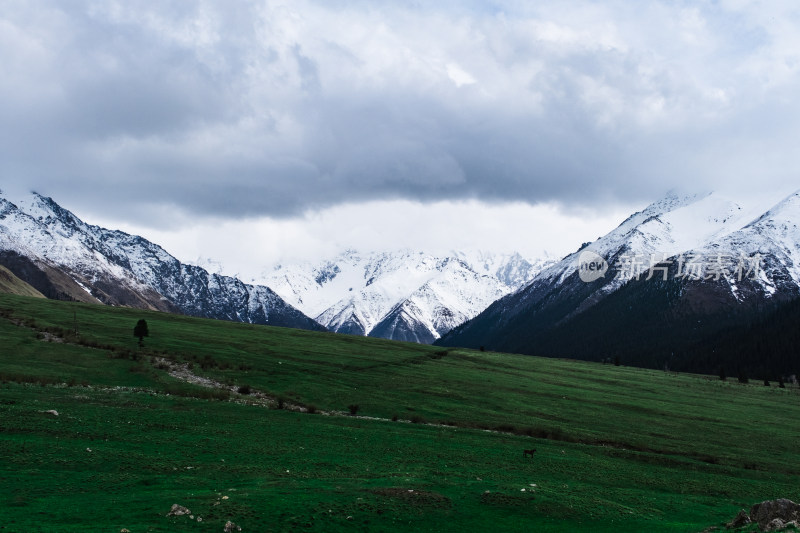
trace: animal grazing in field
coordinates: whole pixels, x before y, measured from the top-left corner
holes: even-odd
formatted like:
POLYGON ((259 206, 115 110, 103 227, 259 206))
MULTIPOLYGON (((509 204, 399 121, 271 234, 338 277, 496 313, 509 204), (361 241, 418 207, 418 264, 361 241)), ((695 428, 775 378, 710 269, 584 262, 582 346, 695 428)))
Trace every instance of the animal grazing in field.
POLYGON ((530 456, 532 458, 536 451, 536 449, 526 449, 528 450, 523 450, 523 458, 530 456))

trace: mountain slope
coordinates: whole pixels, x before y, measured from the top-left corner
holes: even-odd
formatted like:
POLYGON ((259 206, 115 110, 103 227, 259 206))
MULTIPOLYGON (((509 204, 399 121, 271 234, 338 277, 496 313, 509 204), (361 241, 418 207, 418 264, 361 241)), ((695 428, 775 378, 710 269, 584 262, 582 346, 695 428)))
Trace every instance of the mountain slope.
POLYGON ((3 265, 19 278, 29 284, 47 298, 51 299, 75 301, 90 303, 101 304, 102 302, 93 296, 81 285, 57 266, 40 258, 31 259, 12 250, 7 250, 0 249, 0 265, 3 265))
POLYGON ((33 297, 44 298, 44 295, 27 283, 16 276, 4 266, 0 265, 0 293, 11 294, 23 296, 29 296, 33 297))
POLYGON ((193 316, 312 329, 323 329, 319 325, 285 302, 267 287, 246 284, 235 278, 212 274, 199 267, 182 264, 159 246, 140 237, 88 225, 50 199, 34 193, 14 203, 0 197, 0 261, 18 276, 28 281, 47 296, 181 313, 193 316))
POLYGON ((456 253, 445 257, 406 250, 365 254, 350 250, 319 264, 279 265, 264 276, 264 281, 284 298, 333 331, 352 334, 428 343, 436 339, 456 325, 474 316, 492 302, 533 277, 547 261, 529 262, 517 254, 502 255, 483 253, 456 253))
POLYGON ((631 364, 693 368, 686 355, 696 345, 726 329, 750 321, 766 303, 790 300, 800 295, 797 269, 800 243, 795 221, 800 221, 800 202, 794 194, 760 217, 723 198, 711 194, 699 196, 669 196, 630 217, 613 231, 540 273, 529 285, 493 304, 477 317, 450 332, 436 344, 477 347, 561 357, 572 357, 596 360, 616 356, 631 364), (607 260, 608 270, 603 277, 583 282, 578 262, 587 251, 607 260))

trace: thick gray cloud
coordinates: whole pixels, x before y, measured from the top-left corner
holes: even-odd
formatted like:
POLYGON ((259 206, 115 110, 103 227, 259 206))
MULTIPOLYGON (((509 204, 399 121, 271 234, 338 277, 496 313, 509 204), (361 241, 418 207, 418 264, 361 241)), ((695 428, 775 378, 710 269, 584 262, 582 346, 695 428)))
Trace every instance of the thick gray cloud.
POLYGON ((85 0, 31 2, 10 0, 0 14, 0 123, 0 187, 25 185, 56 197, 59 201, 133 219, 154 206, 179 205, 185 212, 230 216, 289 216, 334 204, 382 199, 519 201, 590 205, 609 200, 637 202, 674 187, 784 186, 794 180, 800 157, 794 147, 799 131, 800 14, 792 1, 756 5, 735 0, 702 3, 663 1, 443 2, 434 7, 403 2, 309 1, 214 2, 85 0))

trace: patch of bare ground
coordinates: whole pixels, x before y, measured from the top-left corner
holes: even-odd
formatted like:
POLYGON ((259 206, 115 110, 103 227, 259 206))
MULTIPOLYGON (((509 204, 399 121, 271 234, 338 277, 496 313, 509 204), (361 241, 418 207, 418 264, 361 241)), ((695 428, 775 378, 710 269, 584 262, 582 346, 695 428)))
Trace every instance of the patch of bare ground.
POLYGON ((256 405, 271 407, 278 407, 287 410, 302 412, 313 412, 330 415, 340 413, 316 410, 302 405, 286 401, 260 391, 248 387, 245 394, 240 386, 225 384, 207 377, 196 375, 191 369, 188 363, 180 363, 161 357, 156 357, 153 361, 157 368, 163 369, 172 377, 181 381, 203 387, 224 390, 231 392, 236 401, 256 405))

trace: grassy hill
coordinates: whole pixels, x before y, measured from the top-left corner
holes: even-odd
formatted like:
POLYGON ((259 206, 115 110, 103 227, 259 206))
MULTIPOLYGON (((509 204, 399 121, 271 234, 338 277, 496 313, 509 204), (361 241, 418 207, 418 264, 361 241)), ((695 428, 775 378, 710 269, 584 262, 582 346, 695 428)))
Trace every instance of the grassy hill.
POLYGON ((12 531, 222 531, 228 519, 249 531, 521 530, 552 531, 698 531, 723 522, 754 502, 779 497, 800 499, 795 479, 800 472, 799 390, 608 365, 417 345, 375 339, 208 320, 130 309, 0 295, 0 500, 0 525, 12 531), (150 333, 141 349, 132 334, 135 323, 146 318, 150 333), (174 502, 190 508, 193 516, 166 517, 174 502), (187 375, 206 379, 212 388, 185 382, 187 375), (533 458, 521 453, 535 447, 533 458))
POLYGON ((45 297, 40 292, 24 281, 19 278, 4 266, 0 265, 0 293, 4 293, 43 298, 45 297))

